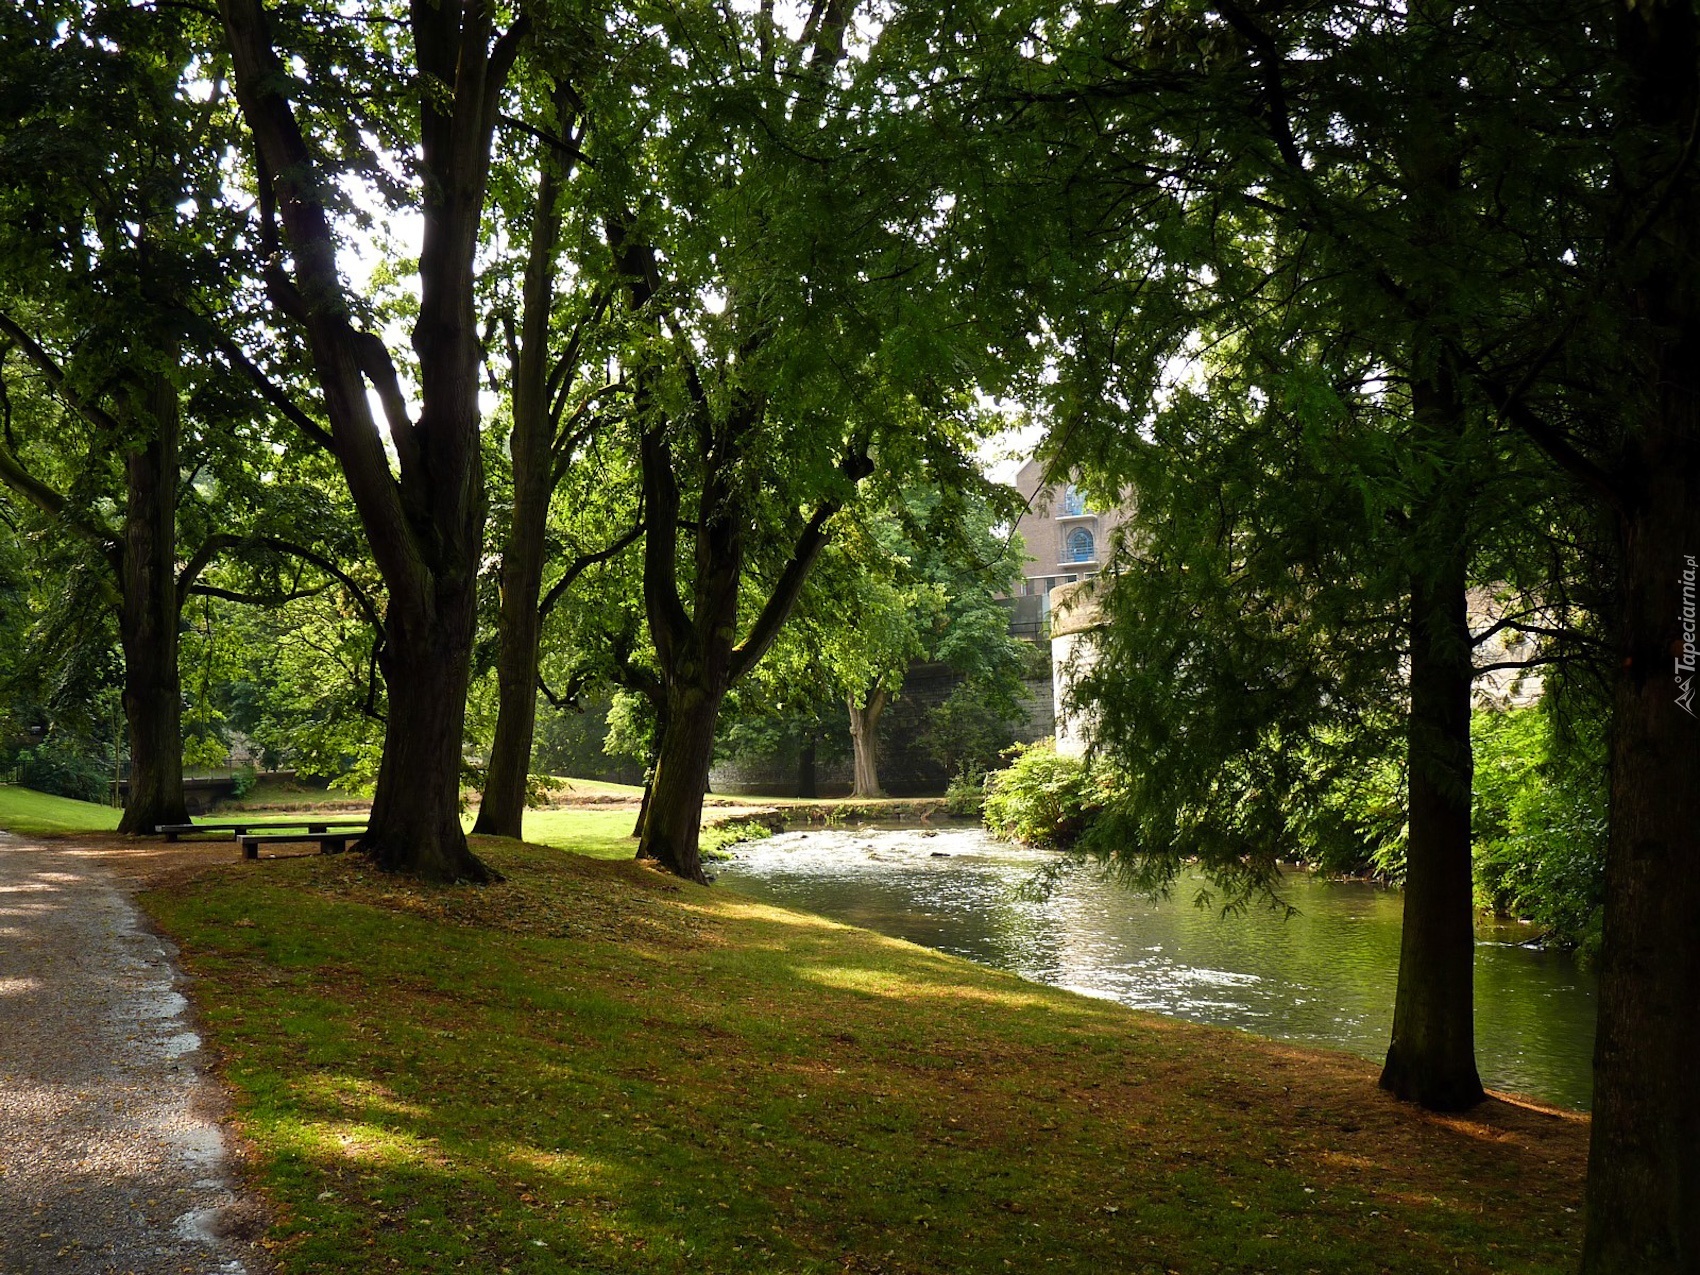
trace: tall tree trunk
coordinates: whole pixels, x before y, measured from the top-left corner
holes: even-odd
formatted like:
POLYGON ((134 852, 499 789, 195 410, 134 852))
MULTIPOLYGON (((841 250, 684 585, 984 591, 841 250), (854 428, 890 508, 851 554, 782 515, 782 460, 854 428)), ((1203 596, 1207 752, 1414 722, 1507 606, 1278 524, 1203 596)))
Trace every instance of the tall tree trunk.
POLYGON ((180 610, 176 565, 176 501, 179 478, 179 406, 176 387, 163 375, 152 376, 146 406, 148 441, 126 455, 126 509, 122 563, 120 633, 125 660, 123 699, 132 766, 119 832, 147 836, 158 824, 188 822, 183 786, 178 622, 180 610))
MULTIPOLYGON (((1416 560, 1410 585, 1409 704, 1407 727, 1408 837, 1400 961, 1391 1041, 1379 1084, 1396 1096, 1436 1110, 1465 1110, 1484 1097, 1474 1057, 1471 814, 1473 767, 1470 733, 1473 654, 1467 609, 1470 526, 1464 423, 1454 381, 1443 359, 1433 375, 1412 381, 1413 427, 1418 443, 1440 462, 1431 487, 1412 512, 1409 542, 1416 560)), ((1427 361, 1419 350, 1412 365, 1427 361)))
POLYGON ((846 697, 853 748, 853 796, 860 798, 878 798, 884 795, 878 775, 878 724, 888 701, 887 693, 883 686, 877 688, 867 696, 865 705, 858 705, 856 695, 846 697))
POLYGON ((1692 1275, 1700 1266, 1700 978, 1700 698, 1696 696, 1700 562, 1700 299, 1695 262, 1700 252, 1700 181, 1691 162, 1694 114, 1700 106, 1700 17, 1692 1, 1617 8, 1617 42, 1628 80, 1623 224, 1637 228, 1625 256, 1627 293, 1641 343, 1632 372, 1644 389, 1614 470, 1620 551, 1621 620, 1611 736, 1611 792, 1583 1270, 1586 1275, 1692 1275), (1647 191, 1656 189, 1662 215, 1654 219, 1647 191))
POLYGON ((1623 654, 1614 696, 1610 814, 1583 1270, 1590 1275, 1673 1275, 1700 1270, 1700 1086, 1694 1074, 1700 1055, 1700 736, 1696 618, 1700 565, 1700 404, 1700 341, 1690 341, 1680 364, 1673 358, 1664 406, 1675 418, 1637 456, 1642 489, 1625 517, 1623 654))
POLYGON ((417 152, 423 231, 418 271, 419 306, 411 340, 419 373, 419 413, 415 421, 390 351, 377 334, 360 329, 337 264, 337 245, 324 192, 335 187, 300 125, 291 95, 300 88, 277 54, 261 0, 220 0, 237 98, 254 136, 260 182, 258 235, 262 255, 273 261, 266 283, 280 310, 305 329, 339 463, 388 592, 383 659, 389 702, 386 748, 364 847, 382 866, 440 880, 486 880, 490 873, 468 848, 460 824, 460 758, 486 505, 481 452, 478 372, 481 360, 474 310, 474 266, 500 94, 529 25, 524 15, 496 36, 490 6, 414 5, 408 15, 419 90, 417 152), (385 417, 387 440, 373 413, 373 393, 385 417))
POLYGON ((699 685, 682 687, 669 694, 668 722, 652 780, 637 858, 655 861, 675 875, 701 883, 707 883, 701 865, 699 843, 703 802, 712 761, 718 717, 725 689, 699 685))
MULTIPOLYGON (((1700 1057, 1700 742, 1697 611, 1700 607, 1700 315, 1681 312, 1694 304, 1673 280, 1645 289, 1649 317, 1671 337, 1652 372, 1652 418, 1633 434, 1619 470, 1622 621, 1611 738, 1611 796, 1583 1271, 1590 1275, 1673 1275, 1700 1270, 1700 1087, 1694 1072, 1700 1057)), ((1684 232, 1689 262, 1699 234, 1684 232)))
POLYGON ((1470 701, 1472 681, 1470 636, 1467 624, 1465 558, 1460 551, 1440 574, 1413 582, 1411 600, 1410 708, 1408 726, 1409 823, 1400 961, 1391 1042, 1379 1084, 1394 1095, 1435 1110, 1458 1111, 1474 1105, 1484 1097, 1474 1057, 1470 701))
MULTIPOLYGON (((513 374, 513 421, 510 444, 514 505, 502 555, 497 667, 498 713, 488 769, 474 833, 521 838, 535 726, 541 620, 539 608, 549 507, 557 479, 549 388, 550 317, 554 302, 563 174, 553 147, 545 146, 540 168, 522 295, 518 361, 513 374)), ((556 131, 567 136, 564 111, 557 111, 556 131)))

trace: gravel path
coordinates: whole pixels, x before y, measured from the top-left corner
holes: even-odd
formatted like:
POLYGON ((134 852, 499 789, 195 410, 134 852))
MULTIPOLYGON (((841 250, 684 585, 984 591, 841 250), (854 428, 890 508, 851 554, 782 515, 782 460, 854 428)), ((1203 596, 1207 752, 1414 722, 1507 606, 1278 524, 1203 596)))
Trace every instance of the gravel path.
POLYGON ((236 1194, 221 1125, 222 1093, 200 1068, 200 1039, 190 1022, 170 946, 150 931, 100 852, 0 835, 0 1275, 131 1273, 135 1275, 258 1275, 267 1265, 251 1240, 261 1230, 261 1208, 236 1194))

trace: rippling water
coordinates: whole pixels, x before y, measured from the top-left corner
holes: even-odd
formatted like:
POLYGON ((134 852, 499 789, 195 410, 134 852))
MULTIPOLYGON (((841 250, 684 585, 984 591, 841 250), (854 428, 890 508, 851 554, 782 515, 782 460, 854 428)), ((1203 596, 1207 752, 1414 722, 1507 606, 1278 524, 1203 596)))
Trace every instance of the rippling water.
MULTIPOLYGON (((1150 902, 1088 872, 1067 873, 1042 899, 1025 889, 1056 856, 999 843, 977 830, 794 832, 740 846, 719 872, 720 882, 769 901, 829 916, 1046 982, 1163 1014, 1245 1029, 1296 1043, 1342 1048, 1378 1059, 1386 1052, 1400 949, 1400 894, 1359 882, 1330 882, 1297 872, 1284 879, 1283 894, 1299 911, 1291 919, 1267 908, 1227 917, 1192 904, 1203 878, 1184 875, 1170 900, 1150 902)), ((1478 933, 1476 975, 1478 1063, 1485 1085, 1580 1109, 1588 1107, 1594 1009, 1594 981, 1565 954, 1521 947, 1502 927, 1478 933)))

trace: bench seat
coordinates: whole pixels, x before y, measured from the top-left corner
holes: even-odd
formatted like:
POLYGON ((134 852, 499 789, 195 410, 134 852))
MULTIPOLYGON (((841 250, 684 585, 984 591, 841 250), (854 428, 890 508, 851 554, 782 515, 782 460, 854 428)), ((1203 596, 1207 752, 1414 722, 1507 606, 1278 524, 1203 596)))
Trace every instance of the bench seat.
POLYGON ((259 856, 259 846, 269 844, 296 844, 315 841, 323 854, 341 853, 346 850, 349 842, 363 836, 367 828, 362 824, 357 827, 334 832, 321 829, 299 833, 273 833, 237 834, 244 859, 257 860, 259 856))
POLYGON ((156 826, 155 833, 174 843, 182 836, 201 833, 227 835, 237 838, 249 833, 262 834, 270 832, 282 833, 292 829, 303 829, 310 835, 325 833, 337 828, 364 828, 368 821, 364 818, 331 819, 309 817, 300 819, 280 820, 259 820, 213 823, 170 824, 156 826))

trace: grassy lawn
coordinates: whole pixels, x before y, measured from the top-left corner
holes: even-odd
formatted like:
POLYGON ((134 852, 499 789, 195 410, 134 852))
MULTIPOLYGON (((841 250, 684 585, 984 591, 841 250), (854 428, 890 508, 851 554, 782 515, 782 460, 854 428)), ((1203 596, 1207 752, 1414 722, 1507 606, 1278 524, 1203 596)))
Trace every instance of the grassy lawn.
POLYGON ((622 809, 605 810, 590 809, 547 808, 526 810, 523 829, 531 842, 558 848, 570 847, 581 854, 600 859, 629 860, 635 854, 636 843, 630 836, 636 816, 635 811, 622 809))
POLYGON ((0 829, 24 836, 52 836, 76 833, 113 831, 117 826, 122 813, 118 809, 43 793, 12 785, 0 785, 0 829))
POLYGON ((217 867, 143 896, 146 908, 182 946, 208 1037, 237 1096, 237 1117, 278 1214, 271 1241, 282 1272, 934 1272, 1293 1272, 1562 1271, 1576 1260, 1586 1121, 1492 1101, 1467 1118, 1432 1117, 1384 1099, 1364 1061, 1138 1014, 733 893, 674 883, 640 866, 485 839, 477 848, 509 877, 506 884, 476 890, 425 888, 378 875, 354 855, 217 867))

